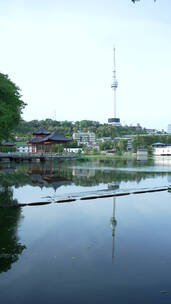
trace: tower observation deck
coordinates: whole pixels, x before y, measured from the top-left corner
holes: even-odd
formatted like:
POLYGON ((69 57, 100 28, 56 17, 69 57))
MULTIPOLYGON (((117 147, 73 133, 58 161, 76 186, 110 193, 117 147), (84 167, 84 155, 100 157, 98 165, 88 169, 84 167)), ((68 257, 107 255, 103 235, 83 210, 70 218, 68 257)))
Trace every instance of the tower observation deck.
POLYGON ((114 66, 113 77, 113 81, 111 87, 113 89, 114 93, 114 116, 113 118, 109 118, 108 120, 108 124, 109 123, 116 126, 120 126, 120 118, 117 118, 116 111, 116 90, 118 87, 118 82, 116 76, 116 69, 115 54, 115 47, 114 50, 114 66))

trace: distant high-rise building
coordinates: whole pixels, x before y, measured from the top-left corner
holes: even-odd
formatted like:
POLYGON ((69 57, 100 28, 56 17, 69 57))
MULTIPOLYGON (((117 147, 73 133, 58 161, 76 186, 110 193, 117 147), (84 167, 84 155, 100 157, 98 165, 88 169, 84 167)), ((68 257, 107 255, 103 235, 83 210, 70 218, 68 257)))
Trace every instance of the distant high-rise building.
POLYGON ((168 134, 171 134, 171 124, 168 124, 168 134))
POLYGON ((114 66, 113 77, 113 81, 111 87, 113 89, 114 93, 114 116, 113 118, 109 118, 108 120, 108 124, 109 123, 116 126, 120 126, 120 118, 117 118, 116 111, 116 90, 118 86, 118 82, 116 78, 116 69, 115 54, 115 47, 114 50, 114 66))

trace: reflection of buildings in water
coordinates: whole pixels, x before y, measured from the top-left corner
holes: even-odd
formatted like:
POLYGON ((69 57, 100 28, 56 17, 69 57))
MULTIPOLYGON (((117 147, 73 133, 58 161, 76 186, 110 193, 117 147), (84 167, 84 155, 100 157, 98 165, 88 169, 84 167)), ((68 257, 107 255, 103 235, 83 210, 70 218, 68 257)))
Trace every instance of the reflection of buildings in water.
POLYGON ((136 157, 137 161, 144 161, 148 160, 148 154, 145 155, 137 154, 137 159, 136 157))
POLYGON ((154 163, 159 165, 166 166, 171 166, 171 156, 155 156, 154 159, 154 163))
POLYGON ((57 174, 61 175, 60 174, 61 167, 56 167, 56 164, 55 163, 50 161, 51 162, 37 163, 30 163, 29 166, 27 173, 30 174, 28 173, 32 174, 36 173, 37 175, 37 173, 41 175, 57 174))
POLYGON ((115 218, 115 213, 116 201, 116 197, 113 197, 113 201, 112 208, 113 206, 112 212, 112 216, 110 221, 110 225, 112 229, 112 263, 114 263, 114 242, 115 232, 115 228, 117 224, 117 222, 115 218))
POLYGON ((171 186, 171 174, 168 174, 167 176, 168 182, 171 186))
POLYGON ((54 163, 52 162, 48 163, 47 161, 47 165, 45 164, 40 165, 40 164, 36 166, 35 164, 29 167, 28 171, 27 172, 28 175, 31 176, 32 183, 36 184, 37 185, 41 188, 46 187, 51 187, 55 190, 61 186, 71 184, 71 180, 67 178, 69 177, 67 175, 68 169, 66 168, 56 167, 54 163))
POLYGON ((72 171, 72 175, 78 177, 85 177, 89 178, 90 177, 94 177, 95 175, 95 171, 93 168, 92 170, 86 169, 73 169, 72 171))
POLYGON ((115 190, 119 189, 119 183, 117 182, 110 182, 112 183, 108 183, 108 189, 111 190, 115 190))
POLYGON ((10 173, 11 172, 15 171, 16 168, 10 163, 5 163, 7 162, 3 163, 2 163, 0 167, 0 171, 5 173, 6 174, 10 173))
POLYGON ((140 182, 142 179, 143 178, 137 175, 135 179, 135 180, 137 184, 140 183, 140 182))
POLYGON ((132 168, 132 160, 127 160, 127 162, 126 163, 128 168, 132 168))

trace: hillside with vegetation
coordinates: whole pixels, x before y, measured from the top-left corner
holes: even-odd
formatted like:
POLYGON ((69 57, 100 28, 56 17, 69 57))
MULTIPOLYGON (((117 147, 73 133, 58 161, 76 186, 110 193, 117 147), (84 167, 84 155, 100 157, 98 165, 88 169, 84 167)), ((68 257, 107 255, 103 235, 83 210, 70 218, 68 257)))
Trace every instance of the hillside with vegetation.
POLYGON ((136 152, 138 148, 142 148, 149 149, 153 143, 160 142, 171 145, 171 135, 163 134, 165 135, 156 135, 152 134, 154 135, 145 135, 141 136, 137 135, 132 142, 132 146, 133 150, 134 151, 136 152))
POLYGON ((15 131, 15 135, 19 138, 25 139, 29 139, 32 135, 33 131, 38 128, 44 128, 51 132, 55 130, 64 135, 68 137, 72 137, 73 133, 76 132, 81 129, 82 132, 93 132, 96 134, 96 138, 109 137, 115 138, 116 137, 121 137, 126 135, 141 134, 146 134, 146 130, 144 129, 137 129, 136 127, 130 126, 114 126, 107 124, 102 124, 96 121, 87 120, 77 121, 73 123, 74 122, 66 121, 58 121, 50 119, 45 119, 47 120, 34 120, 27 122, 23 120, 20 123, 16 128, 15 131))

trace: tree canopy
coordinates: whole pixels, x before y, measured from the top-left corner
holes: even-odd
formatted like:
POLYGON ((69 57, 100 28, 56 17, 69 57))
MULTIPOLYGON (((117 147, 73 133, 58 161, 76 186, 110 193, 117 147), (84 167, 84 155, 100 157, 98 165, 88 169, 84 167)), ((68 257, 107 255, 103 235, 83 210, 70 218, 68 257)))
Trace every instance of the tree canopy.
POLYGON ((22 111, 26 104, 21 100, 20 89, 16 85, 16 84, 11 81, 8 76, 1 73, 0 74, 0 142, 3 140, 9 140, 11 136, 11 134, 14 129, 18 124, 21 118, 21 115, 22 111))
MULTIPOLYGON (((96 121, 92 121, 88 120, 77 121, 73 123, 68 121, 58 121, 50 119, 45 119, 47 120, 33 120, 29 122, 22 120, 15 129, 15 134, 20 140, 21 141, 25 141, 29 139, 32 135, 33 131, 37 128, 44 128, 51 132, 56 130, 58 132, 68 137, 72 137, 73 133, 79 131, 81 126, 81 131, 84 132, 93 132, 96 134, 96 138, 107 137, 113 137, 111 138, 126 136, 124 135, 139 134, 147 134, 146 129, 142 128, 138 129, 137 128, 136 126, 114 126, 107 124, 103 124, 96 121)), ((70 144, 69 145, 71 148, 70 144)))

